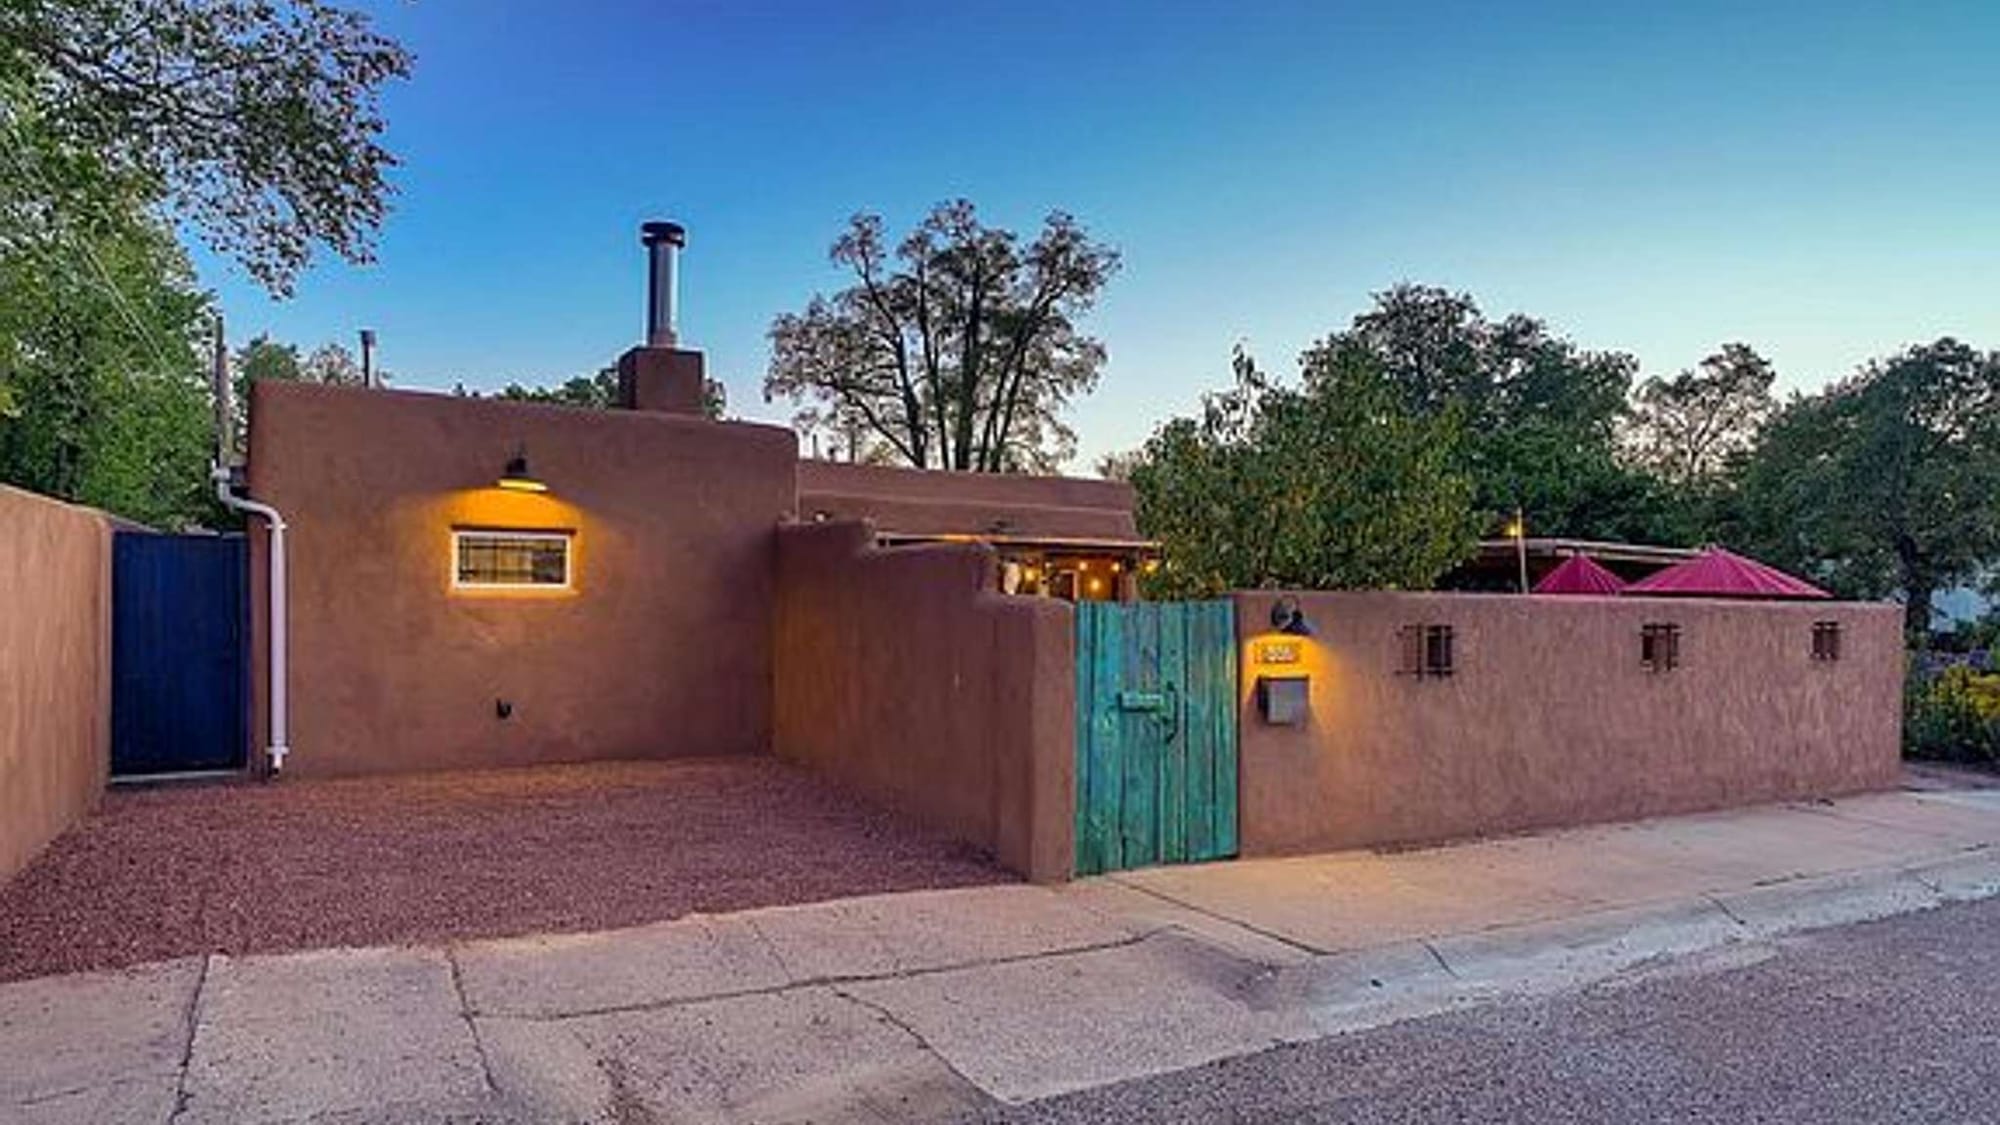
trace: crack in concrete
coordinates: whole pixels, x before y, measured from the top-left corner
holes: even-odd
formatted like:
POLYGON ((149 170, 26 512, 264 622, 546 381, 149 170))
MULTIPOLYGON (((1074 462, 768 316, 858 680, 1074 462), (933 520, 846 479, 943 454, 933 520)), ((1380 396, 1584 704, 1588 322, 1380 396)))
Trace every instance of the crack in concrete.
POLYGON ((1459 973, 1444 957, 1433 940, 1427 939, 1420 939, 1420 943, 1435 962, 1447 975, 1455 980, 1460 979, 1459 973))
POLYGON ((214 955, 210 953, 202 956, 196 980, 190 994, 184 1016, 186 1035, 177 1069, 173 1107, 168 1118, 168 1125, 178 1120, 187 1109, 190 1099, 187 1085, 199 1024, 200 1008, 214 955))
POLYGON ((771 957, 778 967, 780 972, 789 980, 793 976, 793 971, 780 950, 758 924, 755 917, 751 915, 744 915, 742 920, 753 936, 771 957))
POLYGON ((455 947, 446 946, 443 951, 448 965, 449 975, 458 1003, 459 1014, 469 1033, 480 1068, 484 1087, 488 1093, 497 1094, 499 1090, 462 978, 462 973, 455 947))
MULTIPOLYGON (((1278 943, 1313 956, 1329 955, 1340 951, 1323 949, 1295 939, 1276 931, 1263 928, 1149 887, 1111 875, 1108 881, 1131 890, 1278 943)), ((1170 926, 1164 928, 1181 929, 1186 932, 1184 927, 1170 926)))
POLYGON ((799 978, 775 985, 581 1009, 551 1013, 480 1012, 476 1015, 543 1023, 667 1009, 705 1003, 767 996, 817 987, 836 988, 842 985, 913 979, 959 971, 1054 959, 1130 947, 1172 929, 1164 926, 1125 938, 1050 951, 1042 951, 880 973, 842 974, 799 978))
POLYGON ((1742 929, 1747 933, 1751 932, 1751 928, 1747 922, 1714 893, 1704 893, 1701 897, 1728 918, 1731 923, 1742 929))
POLYGON ((861 997, 838 985, 832 985, 827 987, 833 995, 875 1013, 908 1036, 920 1049, 933 1058, 955 1078, 964 1084, 990 1105, 1001 1103, 982 1085, 966 1074, 946 1056, 928 1041, 926 1037, 885 1005, 861 997))

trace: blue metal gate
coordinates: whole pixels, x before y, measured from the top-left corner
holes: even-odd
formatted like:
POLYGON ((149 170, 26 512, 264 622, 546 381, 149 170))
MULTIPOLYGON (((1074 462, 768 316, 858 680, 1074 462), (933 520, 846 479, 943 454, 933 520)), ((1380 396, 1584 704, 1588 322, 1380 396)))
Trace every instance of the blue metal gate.
POLYGON ((247 757, 248 694, 247 549, 242 535, 165 535, 119 532, 113 542, 113 627, 112 774, 124 776, 243 768, 247 757))

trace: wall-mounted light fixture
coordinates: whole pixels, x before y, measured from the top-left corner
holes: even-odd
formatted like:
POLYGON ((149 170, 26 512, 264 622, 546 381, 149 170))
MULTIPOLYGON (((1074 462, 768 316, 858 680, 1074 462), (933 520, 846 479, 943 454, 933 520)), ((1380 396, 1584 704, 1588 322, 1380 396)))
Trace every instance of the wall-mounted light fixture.
POLYGON ((1256 709, 1263 723, 1275 726, 1301 726, 1306 724, 1310 708, 1310 676, 1302 670, 1285 675, 1264 671, 1261 666, 1301 664, 1304 642, 1290 638, 1311 637, 1313 630, 1298 599, 1288 595, 1277 598, 1270 609, 1270 627, 1282 639, 1257 641, 1253 646, 1254 658, 1260 669, 1255 682, 1256 709))
POLYGON ((514 491, 536 493, 546 493, 549 487, 530 472, 525 446, 521 446, 506 462, 502 474, 497 482, 498 487, 514 491))
POLYGON ((1295 597, 1286 596, 1278 599, 1272 606, 1270 618, 1272 628, 1279 633, 1295 636, 1311 636, 1313 632, 1312 626, 1305 616, 1302 606, 1295 597))

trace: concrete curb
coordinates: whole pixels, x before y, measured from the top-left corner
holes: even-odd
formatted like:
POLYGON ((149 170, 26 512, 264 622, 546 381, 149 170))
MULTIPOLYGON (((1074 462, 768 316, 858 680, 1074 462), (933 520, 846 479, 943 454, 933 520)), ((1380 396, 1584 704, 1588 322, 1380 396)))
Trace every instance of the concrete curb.
POLYGON ((1252 1008, 1301 1009, 1321 1036, 1359 1031, 1515 996, 1542 995, 1596 985, 1667 960, 1762 943, 1814 930, 1877 920, 2000 895, 2000 849, 1981 846, 1956 855, 1878 869, 1795 879, 1747 890, 1682 899, 1315 957, 1301 964, 1271 970, 1244 995, 1252 1008))
POLYGON ((904 1020, 955 1070, 988 1096, 1010 1106, 1326 1038, 1495 1002, 1649 978, 1662 971, 1710 971, 1762 960, 1788 934, 1898 915, 2000 894, 2000 854, 1971 849, 1873 869, 1794 878, 1728 893, 1699 893, 1564 917, 1392 942, 1276 963, 1248 955, 1223 924, 1167 925, 1185 955, 1174 956, 1158 936, 1132 946, 1042 956, 1012 963, 860 985, 853 989, 904 1020))
POLYGON ((1743 926, 1728 912, 1707 897, 1599 912, 1582 916, 1441 939, 1433 945, 1462 987, 1501 992, 1525 989, 1540 991, 1600 979, 1647 960, 1699 952, 1745 938, 1743 926))
POLYGON ((1945 859, 1920 863, 1906 868, 1911 876, 1932 887, 1946 903, 1978 900, 2000 895, 2000 849, 1983 845, 1945 859))

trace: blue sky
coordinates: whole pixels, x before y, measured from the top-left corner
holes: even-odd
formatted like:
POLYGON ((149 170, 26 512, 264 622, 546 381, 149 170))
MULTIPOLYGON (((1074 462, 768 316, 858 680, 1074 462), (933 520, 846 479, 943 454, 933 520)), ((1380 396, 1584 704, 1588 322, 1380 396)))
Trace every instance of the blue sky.
POLYGON ((1784 386, 1814 387, 1872 356, 1945 333, 2000 346, 2000 4, 1235 3, 532 3, 396 0, 371 9, 417 56, 415 75, 385 99, 399 195, 371 267, 321 262, 287 302, 271 302, 225 263, 199 259, 239 341, 261 330, 309 345, 375 327, 383 363, 405 387, 544 382, 594 370, 637 341, 642 327, 641 219, 671 216, 691 229, 683 282, 683 336, 729 386, 732 413, 782 421, 790 407, 761 401, 769 319, 843 283, 824 255, 849 214, 875 209, 901 230, 939 200, 970 197, 990 221, 1031 233, 1048 209, 1066 209, 1123 252, 1126 264, 1089 324, 1112 355, 1099 390, 1075 411, 1084 471, 1099 453, 1129 447, 1228 378, 1230 349, 1240 340, 1276 371, 1399 279, 1470 289, 1489 311, 1538 314, 1585 345, 1632 350, 1648 373, 1672 373, 1731 339, 1748 341, 1777 363, 1784 386))

